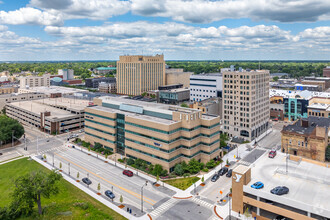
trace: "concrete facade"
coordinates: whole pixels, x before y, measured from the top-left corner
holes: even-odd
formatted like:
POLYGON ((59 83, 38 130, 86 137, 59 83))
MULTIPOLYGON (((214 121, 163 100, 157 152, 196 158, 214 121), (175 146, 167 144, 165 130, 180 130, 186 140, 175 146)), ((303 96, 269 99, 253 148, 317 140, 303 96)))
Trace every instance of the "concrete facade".
POLYGON ((20 77, 20 88, 23 89, 35 87, 43 87, 41 86, 49 87, 50 85, 50 74, 46 74, 42 76, 34 76, 20 77))
POLYGON ((184 70, 183 69, 167 68, 166 70, 165 68, 166 80, 166 85, 179 84, 183 84, 184 89, 185 88, 190 86, 190 76, 193 75, 193 72, 184 72, 184 70))
POLYGON ((134 158, 139 158, 153 164, 160 164, 169 171, 173 171, 175 164, 194 158, 204 163, 220 155, 219 143, 220 125, 219 127, 220 117, 214 116, 202 115, 201 111, 192 109, 153 103, 149 103, 138 101, 132 101, 127 99, 110 97, 102 97, 98 99, 94 99, 94 103, 98 106, 88 107, 85 110, 85 140, 94 144, 97 142, 110 149, 114 152, 134 158))
POLYGON ((190 102, 201 101, 209 98, 216 97, 222 97, 223 84, 222 79, 222 74, 218 73, 214 73, 212 74, 207 74, 191 75, 190 78, 190 102))
POLYGON ((17 120, 21 123, 26 125, 35 127, 40 129, 40 130, 50 134, 57 134, 64 133, 68 131, 83 128, 84 124, 84 108, 88 105, 88 101, 82 100, 76 100, 64 98, 55 98, 51 99, 47 99, 28 101, 24 101, 9 103, 6 104, 6 113, 8 116, 17 120))
POLYGON ((189 101, 190 95, 190 90, 188 89, 181 88, 179 89, 163 90, 159 90, 159 101, 160 103, 169 104, 173 104, 175 105, 181 103, 179 102, 189 101))
POLYGON ((74 78, 74 70, 72 69, 58 69, 58 75, 61 75, 63 78, 63 80, 73 80, 74 78))
POLYGON ((117 91, 119 94, 132 95, 134 96, 139 95, 150 90, 157 90, 159 85, 160 86, 165 84, 165 63, 163 55, 149 56, 145 56, 138 55, 134 56, 120 56, 119 61, 117 61, 117 91))
POLYGON ((223 73, 223 122, 224 132, 228 133, 231 137, 235 137, 235 136, 249 140, 253 140, 269 129, 268 128, 268 121, 270 116, 269 99, 269 70, 264 70, 248 71, 242 70, 240 71, 229 71, 223 73))
POLYGON ((104 93, 109 93, 116 94, 117 92, 116 83, 112 83, 100 82, 98 88, 99 92, 104 93))
POLYGON ((13 87, 0 87, 0 94, 7 94, 14 93, 15 92, 15 88, 13 87))
POLYGON ((98 88, 100 83, 103 82, 108 83, 112 83, 110 84, 116 83, 116 78, 112 77, 100 77, 96 78, 87 78, 85 81, 85 86, 89 88, 98 88))
POLYGON ((326 98, 314 97, 309 100, 309 104, 307 108, 308 114, 308 116, 315 116, 327 118, 330 118, 330 98, 326 98))
POLYGON ((6 104, 7 103, 22 101, 35 100, 44 98, 45 96, 46 98, 45 94, 39 93, 20 94, 15 93, 16 94, 10 94, 0 95, 0 110, 4 108, 6 104))
POLYGON ((202 111, 202 114, 209 114, 216 115, 220 116, 221 121, 222 119, 222 98, 218 97, 214 97, 212 98, 206 99, 202 101, 196 102, 193 103, 191 107, 202 111))

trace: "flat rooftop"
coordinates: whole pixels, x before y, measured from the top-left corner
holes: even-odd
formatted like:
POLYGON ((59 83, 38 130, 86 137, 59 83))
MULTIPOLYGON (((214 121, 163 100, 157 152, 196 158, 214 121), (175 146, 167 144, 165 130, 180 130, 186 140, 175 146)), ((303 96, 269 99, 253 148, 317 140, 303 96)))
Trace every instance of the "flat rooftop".
POLYGON ((76 114, 71 113, 68 111, 60 109, 50 106, 37 102, 40 100, 34 100, 32 101, 23 101, 11 103, 9 104, 19 108, 20 108, 38 115, 40 115, 41 112, 45 112, 47 111, 51 112, 51 115, 50 116, 46 116, 47 118, 52 120, 70 118, 68 117, 76 116, 76 114))
POLYGON ((61 107, 75 111, 83 111, 85 107, 89 105, 90 102, 88 100, 80 99, 68 98, 61 97, 57 98, 47 98, 36 100, 33 101, 33 102, 45 105, 56 106, 61 107))
POLYGON ((268 158, 268 154, 265 154, 254 163, 251 169, 251 182, 242 188, 244 192, 254 195, 282 204, 312 213, 330 218, 330 204, 329 200, 330 196, 330 168, 325 167, 303 161, 297 162, 289 160, 288 163, 288 172, 286 175, 286 155, 278 151, 276 157, 272 159, 268 158), (270 193, 270 190, 277 186, 285 186, 289 188, 289 193, 281 196, 275 195, 270 193), (260 189, 255 189, 251 188, 251 185, 258 181, 264 182, 264 188, 260 189))
POLYGON ((26 91, 37 92, 47 94, 59 93, 64 94, 71 94, 81 92, 88 92, 88 90, 79 89, 67 87, 55 86, 44 87, 46 86, 42 87, 32 87, 28 89, 22 88, 22 90, 26 91))
POLYGON ((281 96, 285 98, 294 97, 297 95, 298 95, 306 99, 309 99, 313 97, 319 97, 330 98, 330 92, 322 92, 306 91, 308 90, 302 91, 294 91, 288 90, 274 89, 270 89, 269 92, 269 97, 277 96, 281 96))
POLYGON ((313 109, 320 109, 330 111, 330 104, 318 103, 314 103, 310 105, 309 104, 308 108, 313 109))

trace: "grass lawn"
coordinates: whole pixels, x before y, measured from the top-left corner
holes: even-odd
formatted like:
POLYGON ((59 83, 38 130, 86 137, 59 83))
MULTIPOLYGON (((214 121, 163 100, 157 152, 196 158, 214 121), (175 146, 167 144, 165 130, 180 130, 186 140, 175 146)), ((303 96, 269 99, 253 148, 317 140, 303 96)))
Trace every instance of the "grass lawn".
POLYGON ((188 188, 200 179, 199 177, 186 177, 188 178, 184 178, 169 180, 165 180, 164 182, 182 190, 186 190, 188 188))
MULTIPOLYGON (((111 209, 101 203, 63 179, 59 182, 60 192, 57 196, 52 196, 48 199, 42 198, 41 203, 44 210, 43 216, 39 217, 37 213, 37 206, 35 206, 34 215, 27 217, 23 217, 20 219, 94 219, 108 219, 121 220, 125 218, 111 209)), ((42 170, 48 172, 50 171, 33 160, 30 161, 25 158, 23 159, 17 160, 0 166, 0 193, 1 197, 0 202, 0 207, 6 206, 11 202, 10 193, 12 192, 13 180, 20 176, 35 170, 42 170)))

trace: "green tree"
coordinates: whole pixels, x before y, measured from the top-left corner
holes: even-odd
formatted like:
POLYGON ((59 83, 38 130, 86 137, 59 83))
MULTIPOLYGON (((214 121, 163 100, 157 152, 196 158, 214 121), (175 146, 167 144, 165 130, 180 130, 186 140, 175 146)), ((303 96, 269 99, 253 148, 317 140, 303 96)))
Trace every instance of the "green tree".
POLYGON ((197 160, 193 158, 194 159, 190 160, 188 164, 189 168, 189 172, 193 174, 194 174, 200 171, 200 164, 197 160))
POLYGON ((182 107, 189 108, 189 107, 186 103, 182 103, 180 106, 182 107))
POLYGON ((183 169, 182 164, 176 164, 175 169, 174 167, 174 171, 177 175, 182 176, 184 174, 184 170, 183 169))
POLYGON ((204 181, 204 174, 201 180, 203 183, 204 181))
POLYGON ((325 154, 326 160, 330 161, 330 145, 328 145, 328 147, 326 149, 326 156, 325 154))
POLYGON ((209 169, 211 169, 215 167, 216 165, 215 161, 214 160, 210 160, 210 161, 206 163, 206 167, 209 169))
POLYGON ((145 93, 144 91, 141 95, 142 97, 143 95, 143 97, 147 95, 146 91, 145 93))
POLYGON ((220 148, 228 146, 227 145, 227 141, 229 141, 229 137, 226 133, 222 133, 221 135, 220 133, 220 148))
POLYGON ((60 162, 59 167, 61 170, 62 166, 62 163, 60 162))
POLYGON ((120 203, 123 203, 124 199, 123 201, 123 197, 124 196, 120 195, 120 203))
POLYGON ((12 140, 12 135, 17 139, 21 138, 24 133, 24 128, 17 120, 7 117, 9 116, 4 115, 0 115, 0 142, 5 143, 11 142, 12 140))
POLYGON ((99 182, 98 184, 97 189, 99 192, 101 190, 101 186, 99 182))
POLYGON ((78 171, 77 173, 77 178, 78 180, 80 175, 78 171))
POLYGON ((274 78, 273 76, 273 81, 277 82, 279 79, 278 75, 277 77, 276 75, 274 78))
POLYGON ((155 176, 160 175, 162 174, 163 168, 160 164, 155 164, 153 171, 153 175, 155 176))
POLYGON ((40 216, 42 212, 41 198, 50 198, 51 195, 55 195, 59 193, 58 181, 63 177, 55 171, 53 171, 48 174, 39 170, 38 172, 32 172, 18 178, 14 181, 14 190, 12 196, 14 203, 16 203, 19 208, 32 212, 33 207, 35 203, 38 205, 38 212, 40 216))

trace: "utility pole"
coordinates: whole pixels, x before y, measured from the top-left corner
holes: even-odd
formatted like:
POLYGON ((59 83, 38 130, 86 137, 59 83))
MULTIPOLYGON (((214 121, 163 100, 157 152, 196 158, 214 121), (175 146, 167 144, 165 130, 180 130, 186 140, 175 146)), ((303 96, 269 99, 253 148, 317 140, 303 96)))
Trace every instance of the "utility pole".
POLYGON ((68 163, 69 177, 70 175, 70 163, 68 163))
POLYGON ((14 143, 14 130, 12 130, 12 148, 14 146, 13 141, 14 143))
POLYGON ((143 186, 141 188, 141 211, 143 214, 143 189, 145 185, 146 187, 148 182, 147 180, 145 184, 143 184, 143 186))

